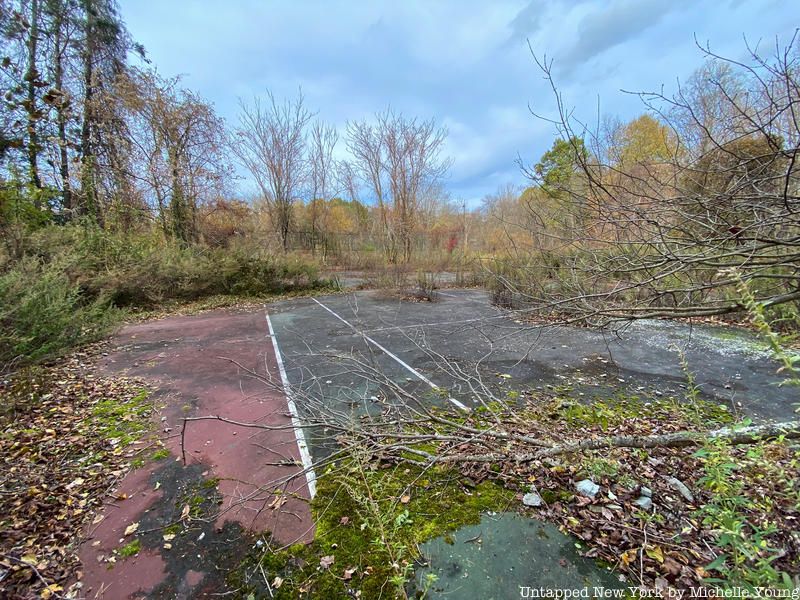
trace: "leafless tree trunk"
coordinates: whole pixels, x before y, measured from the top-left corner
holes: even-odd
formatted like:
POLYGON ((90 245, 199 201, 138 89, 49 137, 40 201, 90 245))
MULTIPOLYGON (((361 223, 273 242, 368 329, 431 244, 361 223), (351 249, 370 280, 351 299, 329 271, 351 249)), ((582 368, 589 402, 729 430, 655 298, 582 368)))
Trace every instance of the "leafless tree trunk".
POLYGON ((311 244, 312 254, 316 254, 317 241, 318 235, 325 235, 327 226, 326 222, 327 204, 335 195, 334 188, 336 181, 336 165, 333 155, 334 150, 338 140, 338 133, 334 127, 325 124, 320 121, 316 121, 311 128, 309 150, 309 168, 310 190, 309 206, 312 240, 311 244))
POLYGON ((236 130, 232 146, 233 151, 243 165, 252 175, 269 207, 274 225, 278 230, 284 252, 289 251, 289 234, 292 222, 293 204, 307 178, 308 167, 306 154, 307 136, 306 127, 314 115, 305 108, 302 93, 295 99, 279 103, 269 91, 266 104, 256 97, 250 105, 240 100, 239 126, 236 130))
POLYGON ((39 72, 37 67, 38 51, 39 26, 41 13, 38 0, 31 0, 30 9, 30 27, 28 33, 27 47, 28 53, 28 66, 25 75, 27 93, 26 104, 28 137, 27 152, 30 181, 35 188, 42 188, 38 165, 38 155, 40 148, 38 137, 39 110, 37 106, 37 88, 40 82, 39 72))
POLYGON ((69 38, 65 33, 66 29, 66 14, 61 4, 56 4, 53 9, 53 19, 54 47, 53 52, 54 74, 54 89, 52 93, 52 103, 56 112, 59 162, 59 173, 61 181, 63 207, 71 218, 73 208, 70 176, 68 143, 66 127, 67 123, 67 111, 70 105, 70 99, 68 94, 65 90, 64 66, 69 38))
POLYGON ((447 131, 437 127, 433 120, 423 121, 408 118, 388 110, 377 115, 374 124, 364 121, 348 123, 348 147, 353 157, 353 163, 363 182, 369 189, 378 206, 384 237, 384 245, 387 257, 392 262, 407 262, 411 259, 413 234, 417 225, 419 203, 423 195, 443 177, 450 165, 450 160, 440 157, 447 131))

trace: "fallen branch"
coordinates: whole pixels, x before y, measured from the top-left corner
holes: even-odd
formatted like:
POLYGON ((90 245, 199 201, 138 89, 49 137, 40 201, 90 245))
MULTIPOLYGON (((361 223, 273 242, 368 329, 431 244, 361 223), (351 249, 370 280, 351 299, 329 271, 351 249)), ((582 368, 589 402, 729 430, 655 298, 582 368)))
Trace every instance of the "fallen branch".
MULTIPOLYGON (((428 463, 482 463, 509 460, 519 463, 528 463, 554 456, 592 450, 615 448, 675 448, 699 445, 708 440, 721 439, 735 445, 756 443, 765 439, 780 437, 787 439, 800 439, 800 421, 793 421, 732 429, 724 428, 708 432, 686 431, 650 436, 613 436, 587 439, 576 442, 553 445, 535 452, 523 454, 503 453, 473 454, 447 454, 437 455, 403 444, 383 446, 375 452, 382 454, 389 453, 395 455, 402 453, 413 455, 428 463)), ((411 462, 420 462, 413 459, 407 459, 411 462)))
POLYGON ((708 440, 723 440, 733 444, 746 444, 755 443, 766 438, 783 437, 789 439, 800 438, 800 421, 794 421, 744 427, 733 429, 728 427, 708 432, 679 432, 661 435, 643 436, 614 436, 582 440, 578 442, 554 445, 550 448, 534 453, 534 458, 542 458, 585 450, 593 450, 609 448, 642 448, 665 447, 682 447, 698 445, 708 440))

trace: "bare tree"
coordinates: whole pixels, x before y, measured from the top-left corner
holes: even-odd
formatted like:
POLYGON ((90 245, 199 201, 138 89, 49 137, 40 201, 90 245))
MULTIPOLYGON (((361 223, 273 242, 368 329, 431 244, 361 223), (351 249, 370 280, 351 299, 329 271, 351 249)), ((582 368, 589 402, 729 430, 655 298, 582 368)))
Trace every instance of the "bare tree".
MULTIPOLYGON (((552 78, 550 62, 537 61, 552 87, 560 115, 554 122, 577 173, 562 181, 553 177, 562 212, 578 216, 572 227, 546 229, 544 234, 567 243, 569 250, 554 257, 551 273, 558 285, 543 293, 543 289, 515 283, 535 278, 504 276, 503 285, 521 296, 532 309, 570 313, 571 318, 603 324, 611 320, 665 316, 682 317, 718 315, 743 310, 741 286, 751 289, 761 307, 797 304, 800 299, 800 180, 797 166, 800 90, 798 54, 794 40, 765 57, 754 49, 746 62, 733 61, 703 49, 708 62, 692 84, 670 97, 662 93, 638 94, 663 127, 650 127, 668 142, 656 152, 623 162, 613 158, 627 153, 610 151, 604 145, 609 138, 579 122, 565 104, 552 78), (580 151, 585 139, 587 151, 580 151)), ((538 188, 542 180, 538 167, 525 169, 538 188)), ((540 216, 539 206, 531 204, 528 209, 540 216)))
POLYGON ((356 180, 367 188, 377 206, 379 223, 385 254, 390 258, 396 256, 395 251, 394 233, 389 221, 389 197, 384 188, 385 184, 383 174, 384 152, 380 130, 376 125, 365 121, 358 121, 347 124, 347 143, 352 159, 343 170, 343 174, 352 193, 357 187, 356 180))
POLYGON ((412 235, 417 225, 418 210, 423 197, 445 174, 449 168, 451 162, 440 155, 447 133, 445 129, 437 127, 434 120, 421 121, 415 118, 409 119, 389 109, 377 115, 374 123, 363 121, 348 123, 348 147, 353 157, 353 163, 364 184, 368 187, 378 206, 380 220, 384 236, 384 248, 390 262, 409 261, 412 253, 412 235))
POLYGON ((337 167, 333 154, 339 138, 337 130, 333 127, 317 120, 311 127, 308 157, 310 186, 309 213, 311 228, 312 239, 311 246, 313 255, 316 251, 317 239, 320 233, 325 234, 326 228, 327 203, 334 197, 337 180, 337 167))
POLYGON ((284 252, 289 250, 289 234, 292 222, 293 204, 298 197, 307 176, 307 126, 313 116, 305 107, 302 92, 293 100, 278 102, 272 93, 268 91, 266 103, 255 97, 251 105, 240 100, 239 126, 236 130, 232 148, 241 163, 252 175, 268 205, 274 225, 278 230, 284 252))

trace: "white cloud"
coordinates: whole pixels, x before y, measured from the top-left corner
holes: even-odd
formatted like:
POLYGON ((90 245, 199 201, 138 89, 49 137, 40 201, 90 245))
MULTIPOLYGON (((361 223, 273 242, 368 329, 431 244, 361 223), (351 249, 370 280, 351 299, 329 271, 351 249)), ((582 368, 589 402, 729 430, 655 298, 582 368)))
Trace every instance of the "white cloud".
POLYGON ((685 78, 702 59, 692 41, 695 34, 722 52, 737 55, 743 50, 742 33, 754 40, 792 34, 796 21, 790 2, 771 0, 730 1, 727 5, 716 1, 658 0, 510 0, 487 2, 470 0, 358 2, 354 0, 287 2, 252 0, 214 4, 205 0, 121 0, 121 11, 137 41, 144 43, 163 75, 186 74, 185 83, 210 99, 230 122, 236 121, 237 97, 250 97, 268 88, 278 95, 292 95, 302 86, 309 106, 341 128, 347 120, 368 116, 390 104, 399 111, 434 119, 450 128, 447 150, 455 160, 448 184, 456 195, 475 199, 509 178, 520 181, 514 161, 518 151, 533 161, 551 145, 554 129, 528 114, 529 102, 539 113, 552 114, 554 99, 529 55, 527 39, 536 53, 552 56, 566 104, 587 120, 593 120, 599 95, 603 109, 629 119, 642 109, 636 99, 619 93, 620 88, 639 90, 673 85, 677 77, 685 78))

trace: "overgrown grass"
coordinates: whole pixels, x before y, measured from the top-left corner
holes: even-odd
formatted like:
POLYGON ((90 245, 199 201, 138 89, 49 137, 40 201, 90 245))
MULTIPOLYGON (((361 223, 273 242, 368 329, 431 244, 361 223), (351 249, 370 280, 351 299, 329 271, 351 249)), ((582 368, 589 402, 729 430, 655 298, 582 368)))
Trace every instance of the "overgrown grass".
POLYGON ((795 583, 789 573, 776 568, 774 564, 784 553, 775 545, 781 543, 778 529, 769 517, 776 503, 800 506, 800 493, 797 489, 796 469, 800 460, 800 452, 791 450, 780 440, 776 442, 761 442, 743 451, 735 452, 731 445, 716 439, 707 443, 694 454, 703 464, 703 475, 698 482, 710 493, 710 501, 698 510, 697 514, 706 528, 713 532, 716 542, 716 559, 704 568, 708 573, 707 582, 725 590, 745 589, 756 595, 759 587, 790 590, 795 589, 795 583), (778 466, 778 456, 785 458, 794 470, 788 471, 778 466))
MULTIPOLYGON (((699 510, 704 525, 716 532, 717 558, 705 568, 712 574, 707 581, 724 589, 743 589, 755 595, 764 587, 788 590, 796 589, 797 583, 789 573, 776 568, 774 564, 784 552, 773 544, 779 528, 767 517, 777 502, 800 509, 800 491, 797 484, 797 473, 800 466, 800 450, 787 447, 780 438, 776 442, 762 441, 737 455, 731 444, 721 440, 711 440, 694 454, 703 462, 704 475, 699 482, 713 494, 711 501, 699 510), (788 463, 789 469, 780 468, 780 457, 788 463)), ((763 304, 757 301, 749 285, 734 271, 738 290, 753 324, 761 336, 768 344, 775 360, 781 364, 779 371, 787 377, 779 385, 800 386, 800 370, 797 366, 800 357, 787 351, 780 336, 772 327, 763 304)))

